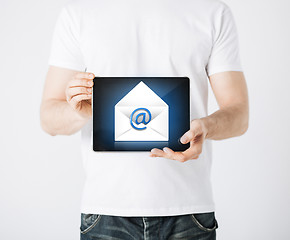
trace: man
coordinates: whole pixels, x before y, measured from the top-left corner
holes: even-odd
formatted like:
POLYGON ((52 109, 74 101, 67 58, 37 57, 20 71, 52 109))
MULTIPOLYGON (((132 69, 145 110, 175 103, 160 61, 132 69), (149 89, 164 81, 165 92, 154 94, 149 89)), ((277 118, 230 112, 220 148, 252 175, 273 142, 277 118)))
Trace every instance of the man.
POLYGON ((70 135, 80 130, 82 135, 82 154, 86 178, 82 199, 80 235, 82 239, 198 239, 207 240, 215 239, 217 225, 210 178, 211 160, 211 140, 219 140, 242 135, 248 129, 248 103, 247 88, 240 61, 237 30, 231 10, 225 3, 214 0, 149 0, 145 1, 127 0, 78 0, 69 2, 62 10, 57 21, 53 38, 48 70, 41 107, 41 123, 44 130, 51 135, 70 135), (190 146, 185 152, 175 152, 168 148, 160 149, 153 148, 150 152, 93 152, 91 143, 92 131, 92 115, 91 104, 93 80, 94 76, 188 76, 190 80, 190 106, 191 124, 180 140, 183 144, 190 142, 190 146), (219 110, 208 116, 207 112, 208 80, 218 102, 219 110))

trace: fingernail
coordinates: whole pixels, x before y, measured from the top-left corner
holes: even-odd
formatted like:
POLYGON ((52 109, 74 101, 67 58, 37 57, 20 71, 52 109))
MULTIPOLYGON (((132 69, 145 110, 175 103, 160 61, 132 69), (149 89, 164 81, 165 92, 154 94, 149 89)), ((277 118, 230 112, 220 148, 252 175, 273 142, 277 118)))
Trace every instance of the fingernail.
POLYGON ((186 142, 186 138, 185 137, 181 137, 180 140, 182 143, 186 142))
POLYGON ((92 89, 91 88, 87 88, 87 90, 90 94, 92 91, 92 89))
POLYGON ((164 147, 163 150, 164 152, 168 153, 168 151, 169 153, 168 148, 164 147))
POLYGON ((156 154, 156 149, 152 149, 151 152, 151 154, 154 154, 152 155, 156 154))
POLYGON ((93 78, 94 76, 95 75, 91 74, 90 73, 89 78, 93 78))

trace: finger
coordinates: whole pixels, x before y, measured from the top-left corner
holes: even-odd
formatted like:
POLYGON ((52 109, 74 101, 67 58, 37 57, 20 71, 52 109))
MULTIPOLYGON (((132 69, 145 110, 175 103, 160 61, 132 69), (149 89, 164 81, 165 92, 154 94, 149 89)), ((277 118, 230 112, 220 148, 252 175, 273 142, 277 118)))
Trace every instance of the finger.
POLYGON ((189 148, 183 152, 184 158, 187 160, 191 159, 195 159, 201 154, 202 150, 203 143, 201 142, 197 142, 199 143, 191 143, 191 144, 190 148, 189 148))
POLYGON ((92 92, 92 88, 86 87, 75 87, 73 88, 68 88, 67 91, 67 101, 69 101, 75 96, 81 94, 91 94, 92 92))
POLYGON ((202 146, 203 146, 202 142, 197 142, 199 143, 191 143, 191 144, 190 148, 189 148, 183 152, 175 152, 169 148, 165 148, 163 149, 166 154, 165 157, 170 158, 168 159, 176 160, 182 162, 189 161, 187 160, 193 159, 197 159, 201 153, 202 151, 202 146))
POLYGON ((152 157, 157 157, 157 155, 150 153, 149 156, 152 157))
POLYGON ((151 150, 151 156, 154 157, 162 157, 174 160, 172 157, 172 153, 170 152, 169 151, 172 151, 174 153, 171 149, 167 148, 168 149, 168 152, 166 152, 162 150, 155 148, 151 150))
POLYGON ((74 107, 76 107, 78 103, 84 100, 88 100, 91 99, 91 95, 81 94, 75 96, 71 99, 70 103, 71 102, 74 107))
POLYGON ((78 72, 75 76, 75 78, 81 79, 82 78, 90 79, 94 79, 95 75, 93 73, 87 72, 78 72))
POLYGON ((164 147, 163 150, 163 152, 165 152, 167 158, 169 158, 175 160, 174 158, 175 154, 175 152, 171 149, 167 147, 164 147))
POLYGON ((155 157, 164 157, 165 155, 165 154, 162 150, 155 148, 154 147, 151 151, 151 152, 154 156, 155 157))
POLYGON ((77 79, 75 78, 69 82, 69 88, 78 87, 91 87, 95 84, 94 83, 92 79, 87 79, 83 78, 77 79))
POLYGON ((180 152, 175 152, 169 148, 168 147, 164 147, 166 148, 163 148, 163 151, 159 149, 155 148, 151 150, 153 157, 162 157, 167 158, 172 160, 176 160, 182 162, 184 161, 184 157, 182 153, 180 152))
POLYGON ((180 141, 182 144, 186 144, 192 140, 195 136, 194 131, 192 130, 190 130, 186 132, 180 139, 180 141))
POLYGON ((175 152, 169 148, 165 148, 163 149, 165 153, 166 152, 167 159, 168 158, 174 160, 176 160, 180 162, 184 162, 188 159, 185 159, 185 157, 182 152, 175 152))
MULTIPOLYGON (((196 122, 191 124, 191 129, 184 134, 180 139, 180 142, 184 144, 185 144, 193 140, 198 136, 202 136, 203 134, 202 130, 199 125, 198 126, 196 122)), ((198 139, 195 139, 199 141, 199 137, 198 139)))
POLYGON ((176 160, 180 162, 184 162, 188 160, 183 153, 184 152, 173 152, 175 153, 171 155, 171 159, 176 160))

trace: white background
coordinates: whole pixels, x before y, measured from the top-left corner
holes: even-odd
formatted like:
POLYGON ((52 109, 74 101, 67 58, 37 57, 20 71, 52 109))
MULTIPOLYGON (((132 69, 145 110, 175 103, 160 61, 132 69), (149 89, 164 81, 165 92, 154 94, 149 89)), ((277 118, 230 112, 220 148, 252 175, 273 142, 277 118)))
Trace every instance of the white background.
MULTIPOLYGON (((34 0, 0 0, 0 34, 1 112, 0 191, 0 239, 7 240, 27 239, 32 240, 79 240, 79 228, 80 220, 79 211, 84 175, 82 167, 80 147, 80 135, 51 137, 40 129, 39 108, 46 71, 52 33, 57 16, 65 0, 38 1, 34 0)), ((290 159, 289 154, 290 114, 289 110, 290 96, 290 83, 288 74, 290 50, 290 26, 290 0, 225 0, 234 13, 239 32, 241 56, 249 90, 250 104, 250 126, 248 132, 241 137, 214 142, 214 161, 212 173, 216 206, 216 216, 219 223, 218 240, 290 240, 290 159)), ((218 108, 211 93, 209 110, 212 112, 218 108)))

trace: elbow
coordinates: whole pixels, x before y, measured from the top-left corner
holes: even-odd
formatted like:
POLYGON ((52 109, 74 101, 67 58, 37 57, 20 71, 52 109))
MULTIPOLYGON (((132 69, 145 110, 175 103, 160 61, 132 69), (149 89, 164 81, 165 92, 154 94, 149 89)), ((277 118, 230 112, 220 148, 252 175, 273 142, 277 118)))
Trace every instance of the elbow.
POLYGON ((42 106, 40 109, 40 125, 43 131, 45 132, 51 136, 55 136, 57 135, 55 131, 50 127, 49 122, 47 118, 44 110, 42 106))
POLYGON ((239 133, 240 136, 246 133, 249 127, 249 120, 248 115, 245 120, 243 122, 240 129, 240 135, 239 133))
POLYGON ((44 131, 45 132, 49 134, 51 136, 56 136, 57 134, 49 129, 47 128, 42 127, 42 128, 44 131))
POLYGON ((48 123, 47 125, 43 119, 42 120, 41 118, 40 123, 42 130, 51 136, 55 136, 57 135, 48 125, 48 123))
POLYGON ((249 125, 248 127, 248 122, 242 126, 241 130, 241 134, 239 135, 242 135, 246 133, 248 129, 249 125))
POLYGON ((240 116, 240 134, 239 134, 240 136, 245 134, 248 130, 249 126, 249 107, 247 103, 246 107, 244 107, 241 115, 240 116))

